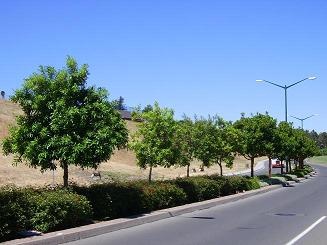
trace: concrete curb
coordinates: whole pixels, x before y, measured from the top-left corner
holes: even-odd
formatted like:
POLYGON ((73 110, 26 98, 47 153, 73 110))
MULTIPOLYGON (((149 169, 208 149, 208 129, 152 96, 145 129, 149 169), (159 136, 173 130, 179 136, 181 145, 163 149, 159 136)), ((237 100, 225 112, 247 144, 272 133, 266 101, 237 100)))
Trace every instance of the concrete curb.
POLYGON ((152 212, 151 213, 134 216, 127 218, 122 218, 74 228, 45 234, 40 236, 14 240, 2 243, 5 245, 53 245, 65 243, 99 235, 135 226, 160 220, 184 214, 204 209, 210 208, 215 206, 232 202, 281 188, 281 185, 273 185, 271 186, 263 187, 259 189, 237 194, 190 204, 152 212))

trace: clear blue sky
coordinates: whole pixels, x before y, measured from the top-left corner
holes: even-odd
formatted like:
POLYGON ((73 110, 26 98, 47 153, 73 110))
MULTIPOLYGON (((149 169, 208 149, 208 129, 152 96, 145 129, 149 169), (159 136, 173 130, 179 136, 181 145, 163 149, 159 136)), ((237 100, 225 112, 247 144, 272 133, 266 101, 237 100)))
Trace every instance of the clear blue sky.
MULTIPOLYGON (((326 112, 327 90, 326 80, 327 76, 327 0, 304 0, 298 1, 272 0, 268 1, 256 0, 202 0, 161 0, 73 1, 23 1, 10 0, 0 2, 0 89, 10 94, 22 84, 24 78, 37 70, 39 65, 51 65, 59 68, 63 68, 67 54, 75 57, 80 64, 87 63, 90 71, 89 84, 104 87, 109 90, 111 100, 123 96, 127 105, 131 106, 151 104, 157 100, 161 106, 173 108, 177 118, 184 113, 190 116, 199 115, 217 114, 228 120, 238 120, 242 111, 247 114, 268 111, 270 115, 280 120, 284 120, 284 97, 283 90, 266 83, 256 83, 255 79, 265 79, 284 85, 288 85, 309 76, 315 75, 319 79, 304 82, 289 89, 289 114, 302 118, 314 114, 320 114, 305 121, 303 126, 309 130, 314 129, 319 132, 327 131, 327 116, 326 112)), ((299 127, 301 122, 294 120, 294 126, 299 127)))

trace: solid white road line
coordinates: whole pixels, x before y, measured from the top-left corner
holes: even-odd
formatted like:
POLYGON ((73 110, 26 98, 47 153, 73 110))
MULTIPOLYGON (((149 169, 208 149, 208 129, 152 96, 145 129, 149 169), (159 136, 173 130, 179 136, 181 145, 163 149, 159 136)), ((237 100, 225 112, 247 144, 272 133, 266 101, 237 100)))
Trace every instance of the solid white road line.
POLYGON ((288 245, 292 245, 300 239, 309 232, 316 226, 326 218, 326 216, 324 216, 322 217, 306 229, 293 239, 287 243, 285 244, 288 245))

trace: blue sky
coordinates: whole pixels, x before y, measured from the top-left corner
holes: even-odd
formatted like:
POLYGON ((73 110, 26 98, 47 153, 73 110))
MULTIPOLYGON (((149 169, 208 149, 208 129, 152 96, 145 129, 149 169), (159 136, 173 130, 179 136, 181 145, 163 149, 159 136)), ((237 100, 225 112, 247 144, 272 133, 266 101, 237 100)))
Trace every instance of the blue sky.
MULTIPOLYGON (((284 94, 282 89, 265 83, 256 83, 255 79, 264 79, 284 85, 289 85, 309 76, 318 76, 317 80, 304 82, 288 89, 288 106, 289 114, 301 118, 314 114, 320 114, 305 121, 303 128, 320 132, 327 131, 326 97, 327 57, 326 45, 327 41, 327 1, 321 0, 312 1, 308 0, 291 1, 277 0, 264 1, 260 0, 202 0, 170 0, 68 1, 18 1, 12 0, 0 2, 0 89, 12 94, 14 90, 20 87, 24 79, 37 70, 39 65, 51 65, 61 69, 64 65, 67 54, 75 57, 80 64, 85 63, 89 65, 90 75, 88 84, 104 87, 109 91, 111 100, 123 96, 127 105, 131 106, 151 104, 157 100, 161 106, 173 108, 177 118, 184 113, 190 116, 195 114, 203 116, 217 114, 228 120, 238 120, 242 111, 247 114, 268 111, 270 115, 279 120, 284 120, 284 94)), ((300 122, 294 119, 294 126, 299 128, 300 122)))

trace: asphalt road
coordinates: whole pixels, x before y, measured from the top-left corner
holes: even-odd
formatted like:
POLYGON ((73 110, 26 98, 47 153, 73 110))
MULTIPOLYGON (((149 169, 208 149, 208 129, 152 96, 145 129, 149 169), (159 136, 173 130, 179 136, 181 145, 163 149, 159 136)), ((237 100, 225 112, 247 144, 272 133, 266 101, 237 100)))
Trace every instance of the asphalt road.
POLYGON ((178 216, 110 233, 73 242, 68 244, 81 245, 87 244, 134 245, 142 244, 155 245, 163 245, 170 244, 175 245, 188 244, 192 245, 211 244, 230 244, 234 245, 241 244, 245 245, 249 244, 253 245, 258 244, 275 244, 327 244, 327 219, 323 219, 327 212, 327 167, 315 166, 319 173, 317 177, 310 179, 303 183, 298 184, 293 187, 286 187, 242 200, 208 209, 178 216))

